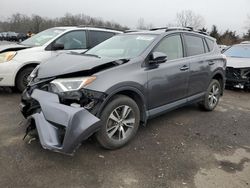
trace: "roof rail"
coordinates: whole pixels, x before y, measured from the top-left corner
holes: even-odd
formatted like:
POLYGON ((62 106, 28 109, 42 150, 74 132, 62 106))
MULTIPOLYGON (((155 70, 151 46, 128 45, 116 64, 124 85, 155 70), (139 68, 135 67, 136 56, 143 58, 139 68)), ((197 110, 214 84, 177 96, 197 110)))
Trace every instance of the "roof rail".
POLYGON ((208 35, 208 33, 207 33, 203 30, 196 30, 192 27, 160 27, 158 28, 154 28, 150 29, 150 31, 163 30, 165 30, 165 32, 178 30, 187 31, 191 31, 206 35, 208 35))
POLYGON ((117 31, 122 31, 122 32, 125 30, 111 28, 111 27, 102 26, 90 25, 79 25, 76 27, 87 27, 94 28, 105 29, 117 31))
POLYGON ((138 32, 143 30, 125 30, 124 33, 125 33, 138 32))

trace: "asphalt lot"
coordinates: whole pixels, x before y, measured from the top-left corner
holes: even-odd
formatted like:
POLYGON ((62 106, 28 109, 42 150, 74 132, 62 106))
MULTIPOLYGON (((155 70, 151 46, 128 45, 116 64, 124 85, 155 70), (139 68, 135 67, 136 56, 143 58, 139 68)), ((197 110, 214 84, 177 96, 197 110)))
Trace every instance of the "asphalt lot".
POLYGON ((115 151, 108 151, 101 148, 93 138, 86 141, 73 157, 67 156, 42 149, 38 141, 29 142, 22 140, 25 128, 17 124, 23 120, 18 108, 20 93, 11 93, 9 89, 0 89, 0 187, 84 187, 88 188, 97 187, 137 187, 210 187, 250 187, 250 116, 250 93, 239 91, 227 91, 215 111, 211 112, 200 111, 196 105, 185 107, 174 111, 149 121, 147 127, 141 127, 136 137, 130 144, 123 148, 115 151))
POLYGON ((149 121, 147 127, 141 127, 135 139, 125 147, 115 151, 108 151, 101 148, 93 138, 86 140, 73 157, 67 156, 49 151, 43 149, 37 140, 30 143, 22 140, 24 135, 25 127, 18 124, 24 119, 19 111, 18 106, 20 99, 20 94, 11 92, 9 88, 0 88, 0 187, 60 187, 64 188, 77 187, 93 188, 97 187, 106 188, 137 188, 141 187, 145 188, 166 187, 209 188, 220 187, 233 188, 250 187, 250 92, 232 91, 227 90, 216 110, 212 112, 203 112, 195 105, 190 106, 179 109, 149 121))

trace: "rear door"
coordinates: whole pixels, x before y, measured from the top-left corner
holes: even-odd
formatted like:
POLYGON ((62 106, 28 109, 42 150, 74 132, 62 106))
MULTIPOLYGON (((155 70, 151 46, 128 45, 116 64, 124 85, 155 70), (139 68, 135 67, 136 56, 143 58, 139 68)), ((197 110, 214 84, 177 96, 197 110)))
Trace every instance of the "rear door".
POLYGON ((189 65, 190 71, 189 79, 188 84, 188 96, 192 96, 204 92, 207 88, 207 81, 208 83, 210 77, 209 70, 209 66, 207 62, 206 61, 206 51, 205 47, 207 48, 205 45, 203 38, 198 35, 186 34, 184 34, 184 38, 186 50, 186 56, 187 56, 186 60, 189 65))
POLYGON ((164 37, 152 52, 161 52, 167 55, 167 61, 156 66, 148 70, 148 95, 149 109, 157 108, 158 107, 183 99, 187 96, 187 91, 189 71, 189 67, 184 58, 184 53, 182 39, 179 34, 176 34, 164 37))

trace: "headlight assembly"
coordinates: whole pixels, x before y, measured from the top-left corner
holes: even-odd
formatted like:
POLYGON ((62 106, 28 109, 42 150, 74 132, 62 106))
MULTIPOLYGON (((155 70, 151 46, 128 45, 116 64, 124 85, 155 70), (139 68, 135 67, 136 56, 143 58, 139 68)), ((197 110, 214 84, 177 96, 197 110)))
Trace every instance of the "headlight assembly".
POLYGON ((92 83, 96 78, 95 76, 91 76, 89 77, 80 77, 72 78, 56 79, 51 82, 52 88, 55 87, 57 87, 53 89, 55 90, 56 89, 60 92, 75 91, 80 89, 92 83))
POLYGON ((12 60, 17 53, 18 52, 12 51, 8 51, 10 52, 5 52, 0 54, 0 63, 8 62, 8 61, 12 60))

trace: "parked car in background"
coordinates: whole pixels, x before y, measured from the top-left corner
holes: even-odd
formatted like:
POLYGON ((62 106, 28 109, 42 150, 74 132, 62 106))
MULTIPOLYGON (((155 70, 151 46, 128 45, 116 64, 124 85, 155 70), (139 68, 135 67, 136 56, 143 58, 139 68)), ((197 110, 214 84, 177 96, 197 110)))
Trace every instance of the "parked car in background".
POLYGON ((218 45, 219 49, 220 47, 221 52, 223 52, 228 48, 230 47, 226 45, 218 45))
POLYGON ((31 121, 27 129, 33 133, 37 130, 42 146, 46 149, 64 153, 72 154, 83 141, 93 134, 104 148, 115 149, 123 146, 135 136, 140 123, 145 124, 148 119, 190 103, 199 103, 206 111, 211 111, 216 107, 223 92, 225 79, 226 59, 220 52, 215 40, 202 32, 193 30, 189 28, 163 28, 149 31, 127 33, 115 36, 96 46, 83 54, 60 54, 37 67, 31 74, 32 80, 22 96, 22 101, 20 105, 23 115, 31 121))
POLYGON ((7 40, 7 33, 6 32, 2 32, 2 40, 7 40))
POLYGON ((75 52, 82 53, 109 38, 117 34, 119 34, 122 32, 113 30, 100 28, 88 27, 56 27, 44 31, 39 33, 28 39, 18 44, 12 44, 0 46, 0 86, 16 86, 19 91, 23 91, 28 83, 28 77, 32 71, 38 64, 58 55, 59 53, 72 51, 75 52))
POLYGON ((2 31, 0 34, 0 41, 2 41, 4 37, 2 31))
POLYGON ((11 41, 17 41, 17 36, 18 34, 14 32, 7 32, 6 40, 11 41))
POLYGON ((234 45, 225 51, 224 53, 227 57, 228 61, 227 63, 226 76, 227 77, 226 86, 229 88, 235 88, 233 87, 244 89, 250 89, 250 42, 246 41, 240 44, 234 45))
POLYGON ((17 37, 17 41, 20 42, 21 42, 29 38, 27 34, 23 33, 18 33, 17 37))

